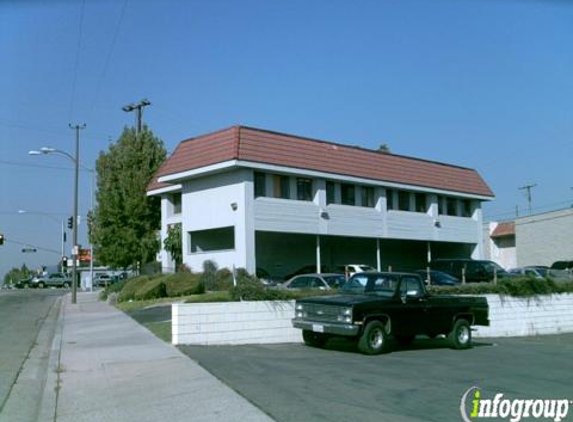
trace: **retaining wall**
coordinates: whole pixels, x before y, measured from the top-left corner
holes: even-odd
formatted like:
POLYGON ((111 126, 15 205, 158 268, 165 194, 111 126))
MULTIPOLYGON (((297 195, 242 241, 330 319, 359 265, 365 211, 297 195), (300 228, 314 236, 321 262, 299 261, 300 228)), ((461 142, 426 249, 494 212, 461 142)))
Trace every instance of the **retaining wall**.
MULTIPOLYGON (((203 303, 199 304, 172 304, 172 344, 223 345, 302 342, 301 331, 292 327, 291 320, 294 315, 294 301, 262 301, 254 302, 203 303)), ((573 294, 560 294, 527 298, 501 297, 497 295, 486 295, 490 308, 490 327, 477 327, 474 337, 504 337, 567 333, 573 332, 573 294)))

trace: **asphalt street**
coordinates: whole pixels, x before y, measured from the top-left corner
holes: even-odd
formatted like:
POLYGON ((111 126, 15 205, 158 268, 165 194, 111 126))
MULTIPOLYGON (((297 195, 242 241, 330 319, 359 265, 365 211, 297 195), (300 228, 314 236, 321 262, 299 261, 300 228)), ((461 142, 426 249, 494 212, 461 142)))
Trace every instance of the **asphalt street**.
POLYGON ((420 339, 409 347, 396 347, 392 353, 376 356, 366 356, 358 353, 354 344, 345 340, 330 340, 326 350, 307 347, 301 344, 231 346, 180 346, 182 351, 278 421, 394 421, 460 421, 460 403, 462 395, 473 386, 481 388, 484 397, 502 393, 509 398, 537 399, 542 398, 573 399, 573 383, 570 378, 573 371, 573 334, 527 338, 508 338, 485 341, 480 339, 472 349, 460 351, 450 349, 445 339, 420 339))
POLYGON ((42 387, 37 378, 28 382, 27 374, 22 372, 24 362, 28 359, 28 370, 42 372, 47 371, 47 361, 52 339, 49 329, 45 329, 47 324, 55 324, 57 315, 57 299, 68 291, 61 289, 50 289, 42 290, 30 289, 28 290, 13 290, 0 292, 0 415, 7 415, 10 410, 5 408, 9 397, 12 397, 11 403, 16 406, 20 398, 25 398, 20 414, 20 421, 34 420, 36 410, 34 406, 38 402, 42 387), (38 337, 41 330, 44 334, 42 338, 38 337), (15 382, 20 378, 16 388, 15 382))

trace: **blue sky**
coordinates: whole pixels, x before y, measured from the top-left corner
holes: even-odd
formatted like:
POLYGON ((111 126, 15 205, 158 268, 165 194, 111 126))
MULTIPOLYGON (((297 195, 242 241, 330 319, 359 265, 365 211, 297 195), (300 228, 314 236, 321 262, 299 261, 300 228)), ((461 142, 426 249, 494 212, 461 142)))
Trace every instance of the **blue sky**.
MULTIPOLYGON (((0 277, 12 266, 49 264, 58 260, 60 247, 58 222, 71 214, 73 174, 69 160, 56 156, 29 157, 28 150, 48 146, 74 153, 74 133, 67 124, 86 123, 81 142, 81 161, 86 168, 93 168, 97 155, 117 139, 125 125, 133 125, 134 115, 122 112, 121 106, 147 97, 153 104, 145 110, 144 119, 170 152, 183 139, 236 124, 241 124, 372 148, 386 142, 395 153, 445 162, 477 169, 496 193, 496 200, 484 206, 486 218, 512 219, 517 205, 524 214, 528 203, 520 186, 533 183, 533 207, 536 212, 573 205, 571 160, 573 140, 573 1, 483 0, 272 1, 78 0, 73 1, 5 0, 0 3, 0 230, 9 241, 0 248, 0 277), (21 254, 22 243, 43 248, 37 254, 21 254), (48 214, 19 214, 18 209, 48 214)), ((91 173, 81 172, 80 215, 90 208, 91 173)), ((85 225, 81 225, 80 242, 86 246, 85 225)))

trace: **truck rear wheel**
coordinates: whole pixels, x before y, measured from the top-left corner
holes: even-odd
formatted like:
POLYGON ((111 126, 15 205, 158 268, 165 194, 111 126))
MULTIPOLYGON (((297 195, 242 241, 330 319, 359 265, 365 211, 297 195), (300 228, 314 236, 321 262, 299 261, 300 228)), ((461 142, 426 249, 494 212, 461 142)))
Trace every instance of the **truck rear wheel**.
POLYGON ((372 355, 383 353, 388 351, 388 336, 386 332, 385 324, 379 321, 369 321, 366 325, 362 334, 358 342, 358 347, 361 352, 365 354, 372 355))
POLYGON ((471 330, 470 325, 468 321, 464 319, 458 319, 454 324, 452 331, 448 334, 448 339, 454 349, 466 349, 471 347, 471 330))
POLYGON ((325 334, 318 333, 308 330, 303 330, 303 337, 304 343, 308 346, 312 347, 316 347, 323 348, 328 338, 325 334))

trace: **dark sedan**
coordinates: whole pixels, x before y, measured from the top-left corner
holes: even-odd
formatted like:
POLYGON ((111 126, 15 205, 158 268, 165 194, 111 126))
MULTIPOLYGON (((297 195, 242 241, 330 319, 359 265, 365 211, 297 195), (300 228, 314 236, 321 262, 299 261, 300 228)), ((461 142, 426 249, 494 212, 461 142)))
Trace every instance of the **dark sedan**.
POLYGON ((425 270, 418 270, 414 272, 418 274, 425 280, 426 284, 434 285, 451 286, 459 285, 460 281, 455 277, 448 274, 440 271, 432 270, 429 273, 430 280, 428 280, 428 272, 425 270))

